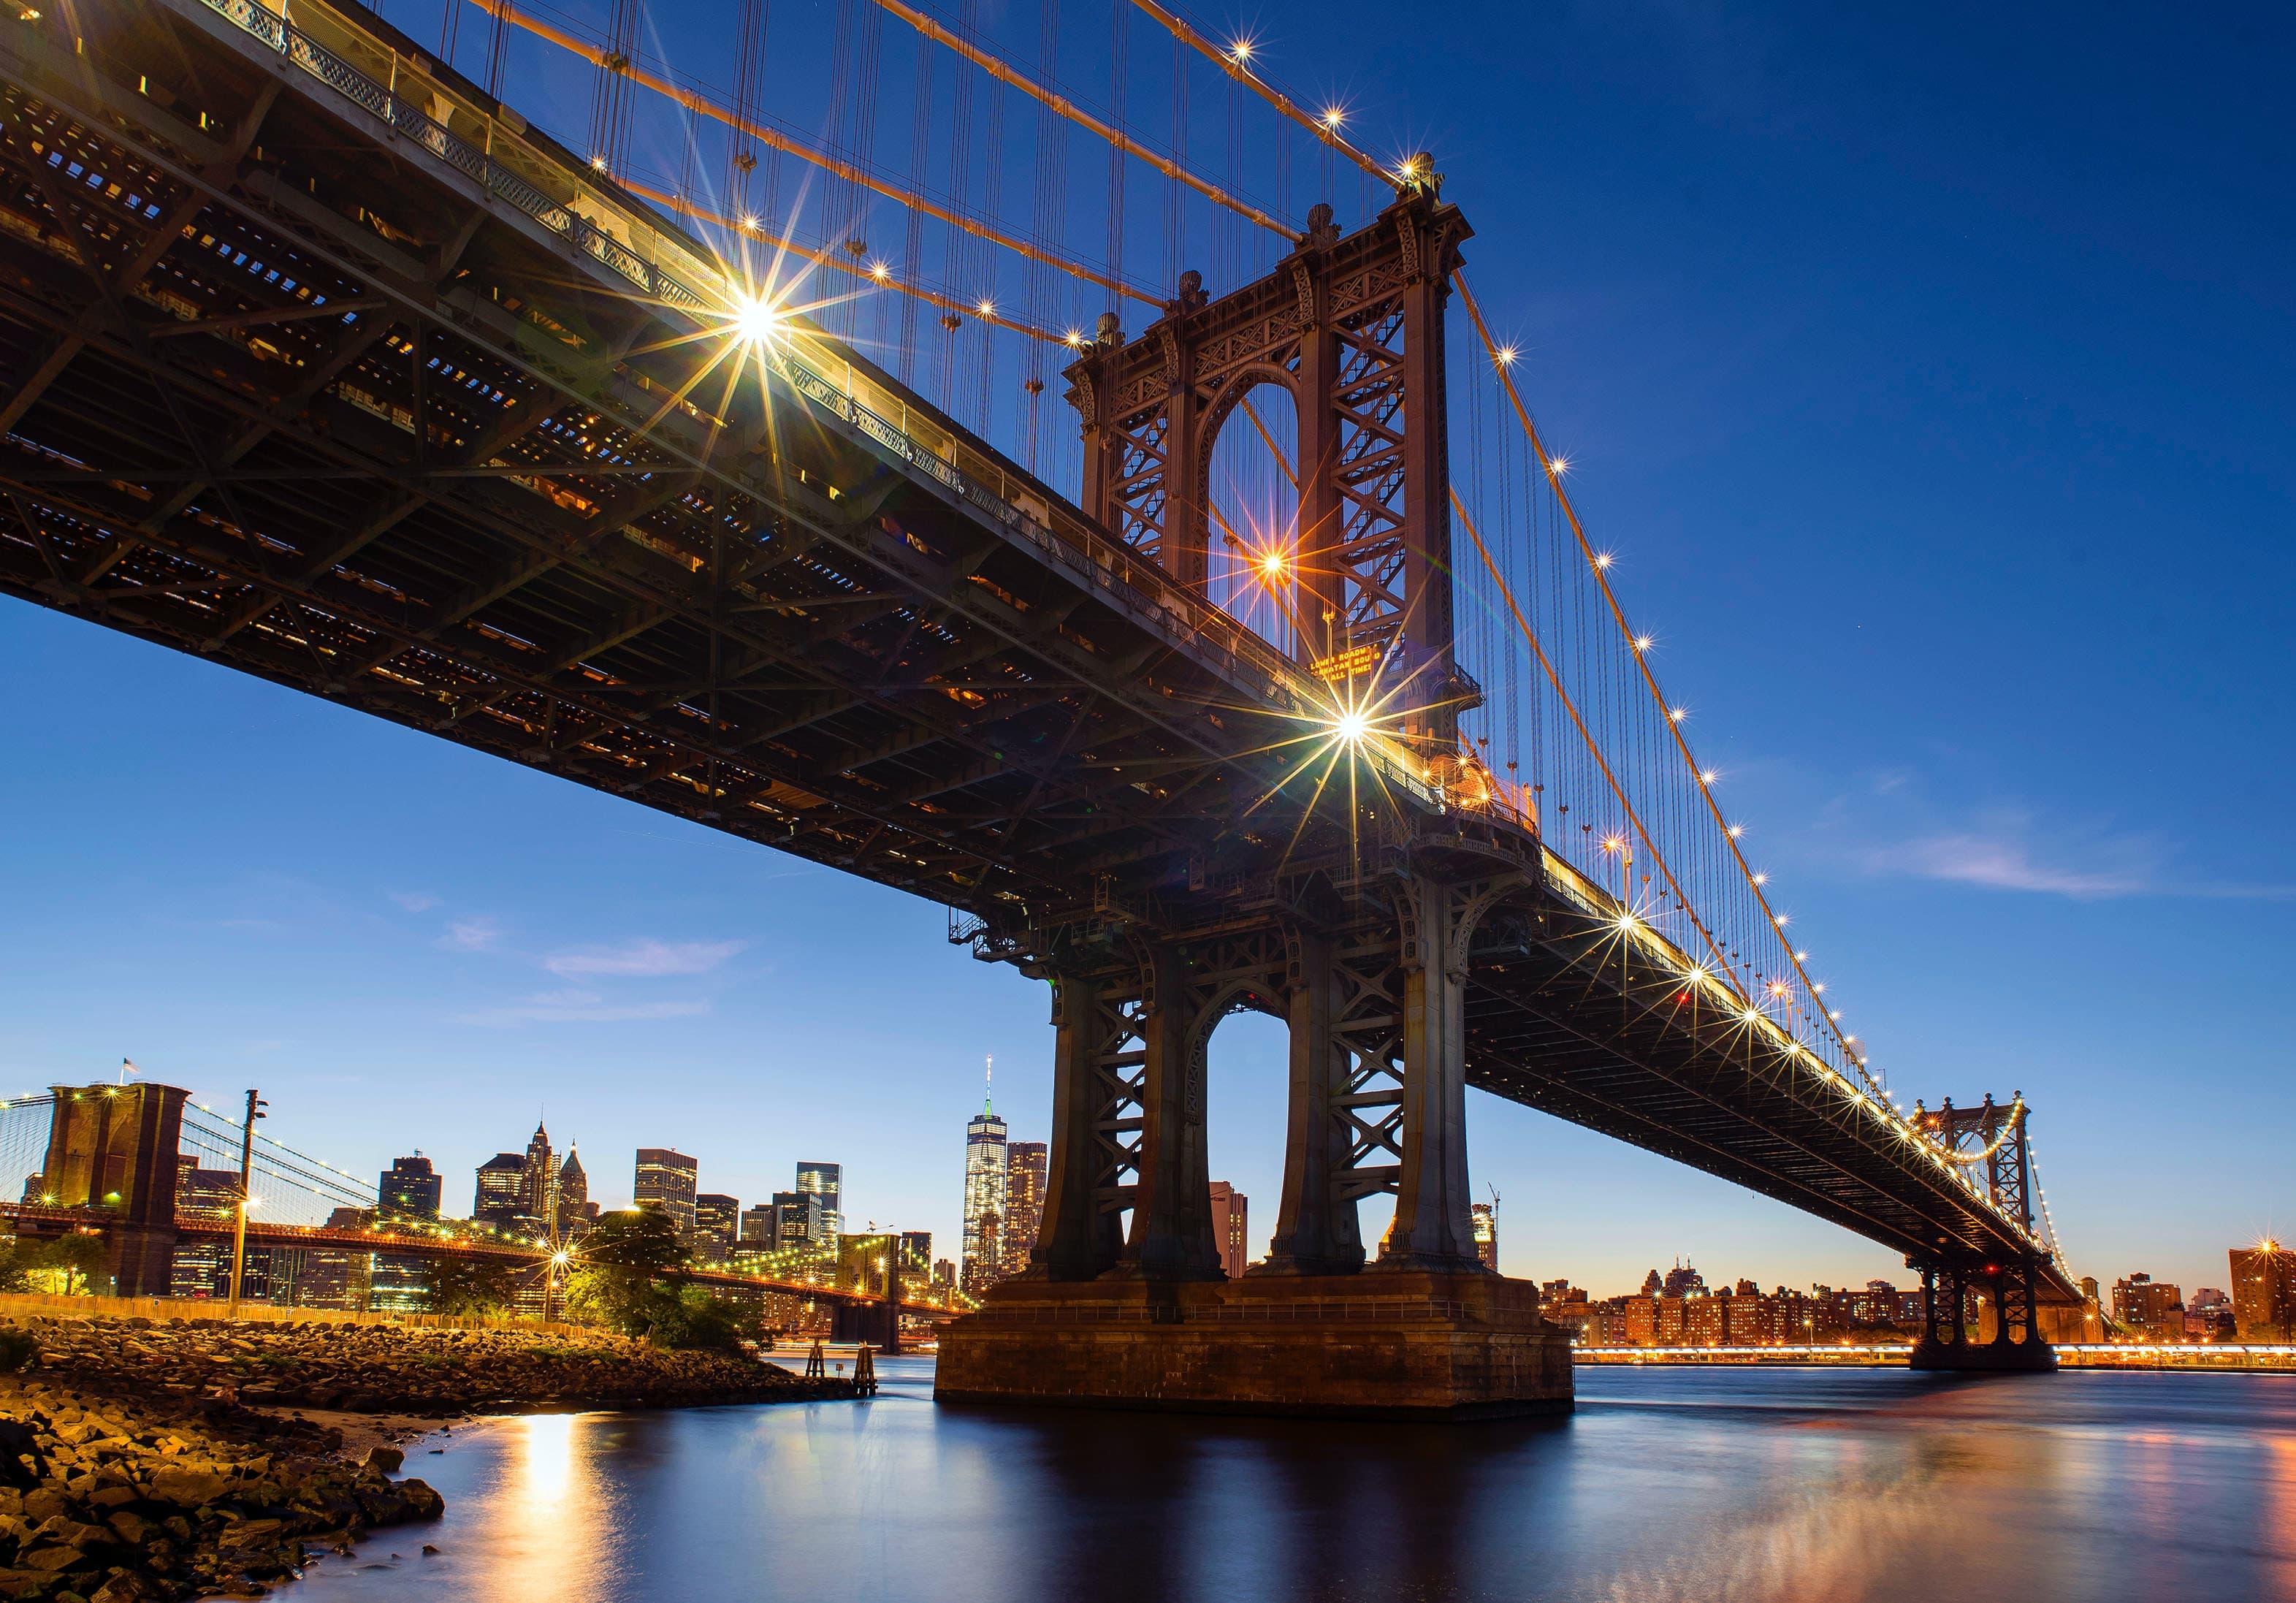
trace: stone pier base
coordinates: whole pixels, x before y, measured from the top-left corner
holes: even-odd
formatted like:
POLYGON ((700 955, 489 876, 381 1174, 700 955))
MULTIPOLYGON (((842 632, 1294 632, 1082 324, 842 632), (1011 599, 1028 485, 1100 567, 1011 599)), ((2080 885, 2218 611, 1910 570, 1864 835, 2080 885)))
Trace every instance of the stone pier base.
POLYGON ((1370 1270, 1338 1277, 1250 1277, 1238 1281, 1163 1283, 1116 1279, 1073 1283, 1016 1280, 990 1289, 980 1311, 942 1328, 937 1368, 937 1400, 1357 1418, 1464 1419, 1569 1412, 1574 1391, 1569 1334, 1540 1319, 1536 1285, 1488 1275, 1370 1270))

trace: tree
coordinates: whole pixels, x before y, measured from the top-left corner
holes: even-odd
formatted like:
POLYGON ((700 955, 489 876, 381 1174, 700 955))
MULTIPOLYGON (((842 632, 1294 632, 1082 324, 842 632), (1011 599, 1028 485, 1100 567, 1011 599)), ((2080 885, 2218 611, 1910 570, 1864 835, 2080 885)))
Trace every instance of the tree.
POLYGON ((86 1295, 108 1265, 109 1253, 99 1235, 74 1231, 49 1242, 24 1237, 15 1237, 0 1254, 0 1291, 37 1291, 65 1295, 86 1295))
POLYGON ((480 1317, 505 1311, 512 1303, 516 1290, 514 1275, 508 1265, 493 1260, 439 1258, 431 1261, 425 1273, 426 1311, 434 1314, 465 1317, 480 1317))
POLYGON ((600 1324, 665 1347, 732 1347, 760 1335, 759 1310, 710 1295, 685 1283, 691 1255, 668 1220, 658 1212, 640 1210, 604 1216, 580 1241, 564 1304, 569 1319, 600 1324))

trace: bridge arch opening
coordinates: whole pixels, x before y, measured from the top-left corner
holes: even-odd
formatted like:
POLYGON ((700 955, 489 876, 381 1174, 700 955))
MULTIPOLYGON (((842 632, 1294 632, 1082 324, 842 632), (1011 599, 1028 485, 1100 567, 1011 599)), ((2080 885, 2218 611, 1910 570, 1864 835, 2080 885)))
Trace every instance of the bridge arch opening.
POLYGON ((1205 453, 1206 597, 1286 654, 1295 655, 1303 591, 1299 582, 1301 562, 1313 559, 1300 551, 1296 457, 1299 426, 1290 375, 1273 366, 1247 368, 1224 392, 1207 422, 1210 448, 1205 453))

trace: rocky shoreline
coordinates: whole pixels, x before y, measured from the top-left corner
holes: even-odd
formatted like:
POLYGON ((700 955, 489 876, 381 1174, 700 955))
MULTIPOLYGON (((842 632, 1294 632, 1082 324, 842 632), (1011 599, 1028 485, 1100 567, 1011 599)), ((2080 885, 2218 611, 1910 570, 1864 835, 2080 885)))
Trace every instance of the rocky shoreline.
POLYGON ((0 1334, 27 1350, 19 1373, 0 1376, 0 1599, 49 1599, 54 1603, 119 1603, 216 1595, 252 1597, 373 1528, 438 1518, 444 1502, 420 1479, 397 1479, 401 1451, 378 1443, 354 1463, 340 1426, 309 1418, 302 1410, 354 1414, 418 1429, 480 1412, 840 1399, 854 1395, 850 1381, 810 1382, 741 1353, 665 1352, 608 1335, 489 1329, 447 1330, 334 1322, 252 1323, 70 1316, 32 1319, 0 1334))

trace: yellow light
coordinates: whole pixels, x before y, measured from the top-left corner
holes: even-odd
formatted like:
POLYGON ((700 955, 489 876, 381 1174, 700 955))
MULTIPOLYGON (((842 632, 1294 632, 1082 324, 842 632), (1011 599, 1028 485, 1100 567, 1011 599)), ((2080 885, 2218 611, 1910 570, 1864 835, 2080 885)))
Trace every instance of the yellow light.
POLYGON ((1607 852, 1622 851, 1625 843, 1622 836, 1613 834, 1604 838, 1602 843, 1602 849, 1607 852))
POLYGON ((1653 637, 1644 635, 1636 637, 1633 641, 1634 648, 1639 653, 1648 651, 1654 643, 1653 637))
MULTIPOLYGON (((1551 473, 1559 476, 1568 472, 1570 465, 1570 462, 1567 456, 1549 456, 1546 464, 1551 473)), ((1609 557, 1605 555, 1597 559, 1599 565, 1609 566, 1609 557)))
POLYGON ((1774 925, 1783 929, 1790 921, 1789 916, 1782 914, 1774 917, 1774 925))
POLYGON ((1080 331, 1071 328, 1063 333, 1063 343, 1072 347, 1080 347, 1083 342, 1083 336, 1080 331))
POLYGON ((1233 58, 1240 62, 1249 62, 1252 53, 1252 45, 1248 39, 1235 41, 1232 48, 1233 58))
POLYGON ((1711 785, 1718 780, 1718 771, 1710 769, 1701 770, 1699 777, 1700 782, 1703 785, 1711 785))
POLYGON ((1322 120, 1326 127, 1335 129, 1343 122, 1345 114, 1341 108, 1335 106, 1326 109, 1323 115, 1322 120))
POLYGON ((1732 825, 1728 826, 1726 832, 1731 838, 1735 839, 1742 837, 1744 832, 1743 826, 1732 825))
POLYGON ((751 297, 739 303, 733 313, 732 329, 740 339, 752 344, 763 343, 778 332, 782 320, 780 313, 764 297, 751 297))
POLYGON ((1678 723, 1687 717, 1687 711, 1686 708, 1675 708, 1670 710, 1669 715, 1671 721, 1678 723))
POLYGON ((879 282, 884 282, 890 275, 890 268, 888 264, 881 259, 873 263, 870 269, 872 276, 879 282))
POLYGON ((746 232, 754 232, 759 227, 759 220, 755 215, 745 215, 740 221, 740 227, 746 232))
POLYGON ((985 317, 993 315, 995 309, 993 300, 984 299, 978 303, 977 310, 980 315, 985 317))
POLYGON ((590 164, 593 169, 602 173, 606 171, 608 164, 605 157, 602 154, 594 155, 591 159, 590 164))
POLYGON ((1271 551, 1264 555, 1259 561, 1259 565, 1263 574, 1271 580, 1281 576, 1286 569, 1286 559, 1281 552, 1271 551))
POLYGON ((1829 1013, 1829 1019, 1833 1022, 1840 1022, 1842 1016, 1841 1013, 1838 1009, 1829 1013))
POLYGON ((1511 346, 1499 348, 1496 354, 1496 359, 1502 367, 1511 366, 1516 358, 1518 354, 1517 349, 1511 346))
POLYGON ((1369 733, 1369 720, 1360 711, 1350 710, 1342 713, 1332 724, 1333 732, 1341 740, 1350 744, 1357 744, 1369 733))
POLYGON ((1612 554, 1605 552, 1597 554, 1594 560, 1595 565, 1601 570, 1606 570, 1613 564, 1615 559, 1612 554))
POLYGON ((1822 994, 1826 988, 1824 982, 1819 982, 1813 985, 1813 989, 1814 992, 1822 994))

